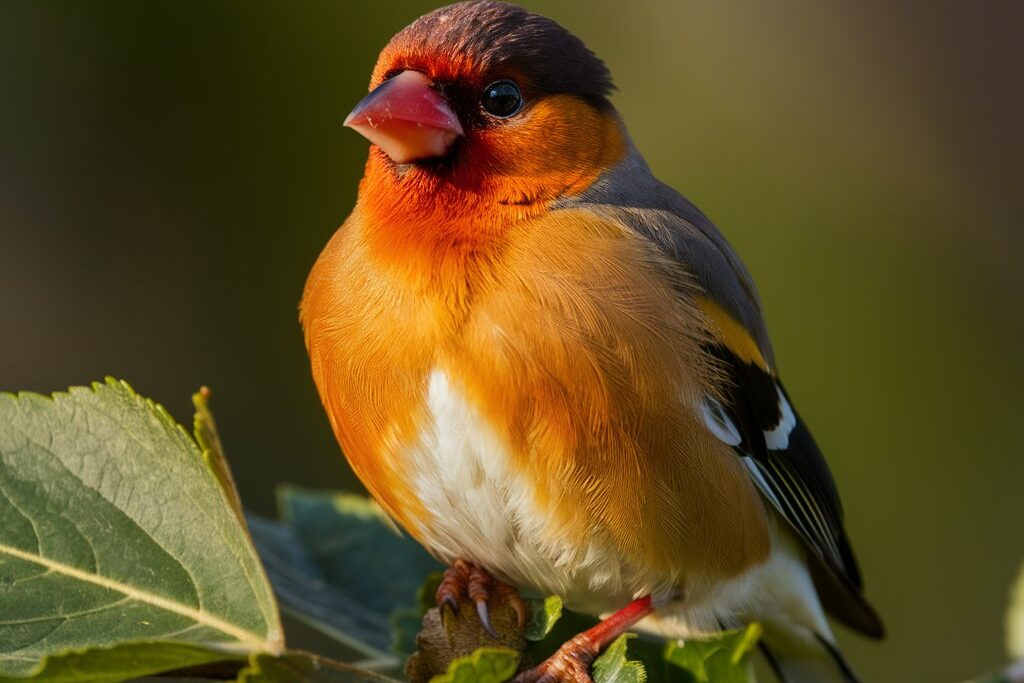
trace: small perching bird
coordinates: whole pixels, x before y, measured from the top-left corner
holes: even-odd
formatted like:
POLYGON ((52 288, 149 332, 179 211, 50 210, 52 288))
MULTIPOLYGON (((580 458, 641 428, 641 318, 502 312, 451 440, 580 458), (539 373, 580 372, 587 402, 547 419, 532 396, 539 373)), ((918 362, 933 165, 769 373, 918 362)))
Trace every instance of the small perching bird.
POLYGON ((354 211, 320 256, 307 282, 301 312, 315 380, 335 433, 356 474, 386 511, 439 559, 452 566, 437 597, 442 607, 468 592, 488 629, 488 600, 517 598, 504 584, 562 596, 573 610, 612 617, 572 641, 520 680, 588 679, 588 665, 605 644, 632 626, 682 639, 756 621, 765 625, 764 653, 782 680, 792 683, 856 680, 835 644, 825 614, 869 636, 881 637, 882 624, 862 595, 861 577, 844 529, 840 502, 827 465, 780 383, 752 277, 716 228, 694 205, 653 177, 608 98, 613 85, 606 67, 580 40, 551 20, 508 4, 484 1, 457 4, 428 13, 392 38, 379 57, 367 95, 345 122, 373 142, 354 211))

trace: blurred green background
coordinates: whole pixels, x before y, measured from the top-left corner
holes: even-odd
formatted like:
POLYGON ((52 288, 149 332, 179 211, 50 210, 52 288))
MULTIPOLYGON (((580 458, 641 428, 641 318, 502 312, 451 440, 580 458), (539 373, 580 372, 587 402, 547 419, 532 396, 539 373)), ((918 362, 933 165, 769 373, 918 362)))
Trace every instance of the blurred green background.
MULTIPOLYGON (((527 5, 564 22, 608 62, 621 89, 614 99, 655 172, 707 211, 745 258, 760 285, 784 378, 834 466, 872 597, 887 621, 891 637, 881 646, 845 636, 842 643, 866 681, 957 681, 1000 664, 1007 588, 1024 555, 1024 368, 1022 320, 1024 224, 1022 19, 1019 2, 691 2, 683 3, 538 0, 527 5)), ((274 482, 286 480, 312 486, 357 487, 335 445, 313 389, 295 312, 306 271, 352 205, 367 145, 340 121, 362 94, 377 53, 391 34, 434 4, 425 2, 68 2, 4 0, 0 8, 0 389, 50 391, 114 374, 188 420, 190 391, 208 383, 243 498, 258 512, 272 511, 274 482)))

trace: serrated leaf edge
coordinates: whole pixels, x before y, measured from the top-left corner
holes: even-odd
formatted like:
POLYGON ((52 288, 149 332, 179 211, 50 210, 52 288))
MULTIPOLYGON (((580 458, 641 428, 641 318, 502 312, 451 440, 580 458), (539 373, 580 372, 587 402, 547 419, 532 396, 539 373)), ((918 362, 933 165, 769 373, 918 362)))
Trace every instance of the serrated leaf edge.
POLYGON ((532 633, 528 631, 532 625, 532 619, 528 620, 527 626, 523 634, 525 639, 531 642, 539 642, 548 636, 561 618, 563 614, 564 604, 561 598, 556 595, 551 595, 545 597, 530 601, 532 607, 543 612, 545 616, 545 621, 543 633, 532 633), (549 609, 549 605, 553 605, 555 608, 549 611, 555 613, 548 619, 549 609))
POLYGON ((462 657, 459 657, 451 661, 445 673, 436 675, 431 679, 430 683, 444 683, 455 680, 455 674, 458 669, 463 666, 471 666, 478 669, 482 657, 495 654, 509 655, 513 657, 512 673, 513 675, 521 657, 520 653, 510 648, 502 647, 480 647, 470 654, 462 657))
MULTIPOLYGON (((140 590, 120 582, 87 573, 65 564, 27 553, 19 549, 0 543, 0 554, 6 554, 21 560, 33 563, 69 577, 118 592, 128 597, 190 619, 234 638, 238 642, 252 647, 232 647, 231 643, 204 643, 200 645, 225 652, 246 654, 256 652, 279 654, 284 651, 283 631, 278 624, 269 624, 270 630, 265 637, 234 625, 208 612, 175 602, 159 595, 140 590)), ((124 391, 132 400, 140 401, 154 412, 163 423, 202 452, 191 434, 171 416, 161 404, 140 395, 126 381, 107 376, 103 382, 93 382, 88 386, 72 386, 65 392, 53 392, 49 396, 34 392, 0 393, 16 401, 32 397, 55 402, 58 397, 72 398, 78 391, 97 391, 106 387, 124 391)), ((264 581, 270 586, 261 562, 257 562, 258 567, 263 574, 264 581)), ((276 616, 277 607, 271 590, 271 596, 276 616)), ((242 531, 248 533, 243 523, 242 531)))
POLYGON ((194 407, 193 424, 193 437, 207 466, 217 479, 221 486, 223 492, 243 527, 248 531, 242 505, 233 476, 228 466, 214 417, 209 405, 211 393, 207 387, 203 387, 192 395, 192 402, 194 407))
POLYGON ((642 661, 629 659, 628 648, 628 642, 637 637, 635 633, 624 633, 614 640, 595 661, 591 668, 592 676, 599 662, 603 660, 607 662, 616 657, 621 659, 610 673, 613 681, 618 678, 621 671, 628 667, 638 669, 638 680, 643 683, 647 680, 647 671, 642 661))

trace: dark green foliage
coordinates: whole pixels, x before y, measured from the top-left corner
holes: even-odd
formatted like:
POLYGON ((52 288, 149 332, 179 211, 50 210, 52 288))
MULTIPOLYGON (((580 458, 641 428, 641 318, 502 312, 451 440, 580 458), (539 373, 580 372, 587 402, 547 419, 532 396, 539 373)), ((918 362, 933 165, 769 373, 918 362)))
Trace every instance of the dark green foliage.
MULTIPOLYGON (((0 397, 0 683, 111 683, 161 674, 164 683, 236 680, 240 683, 370 683, 390 680, 369 669, 396 674, 411 654, 410 671, 433 683, 502 683, 519 669, 536 664, 594 619, 564 611, 559 597, 527 598, 529 613, 525 629, 519 629, 510 604, 491 607, 498 642, 483 632, 470 603, 442 621, 433 601, 442 568, 413 541, 401 535, 372 501, 356 495, 283 488, 279 496, 281 521, 244 517, 207 403, 208 391, 196 395, 195 437, 174 423, 160 406, 137 396, 125 383, 112 380, 49 398, 31 394, 0 397), (355 654, 351 663, 341 663, 296 650, 285 650, 278 606, 355 654)), ((751 680, 749 658, 761 631, 756 625, 711 639, 664 644, 649 638, 620 637, 594 662, 594 683, 745 683, 751 680)), ((1020 613, 1011 617, 1011 652, 1020 651, 1020 613)))

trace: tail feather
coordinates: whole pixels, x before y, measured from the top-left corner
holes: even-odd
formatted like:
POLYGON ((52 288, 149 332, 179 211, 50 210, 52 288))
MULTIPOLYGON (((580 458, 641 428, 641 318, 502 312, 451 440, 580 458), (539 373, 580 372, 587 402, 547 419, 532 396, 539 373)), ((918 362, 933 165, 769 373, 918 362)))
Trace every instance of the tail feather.
POLYGON ((762 650, 768 663, 782 683, 860 683, 858 678, 837 647, 812 577, 813 571, 807 565, 807 554, 795 537, 781 528, 775 539, 775 552, 760 577, 761 596, 764 601, 751 617, 760 621, 764 627, 762 650))
POLYGON ((813 638, 809 639, 802 634, 773 632, 766 631, 765 638, 761 643, 761 651, 766 661, 781 683, 861 683, 859 679, 836 645, 824 636, 813 634, 813 638))

